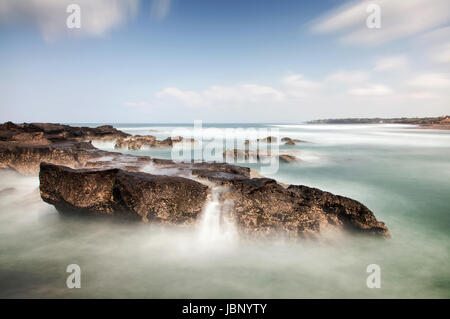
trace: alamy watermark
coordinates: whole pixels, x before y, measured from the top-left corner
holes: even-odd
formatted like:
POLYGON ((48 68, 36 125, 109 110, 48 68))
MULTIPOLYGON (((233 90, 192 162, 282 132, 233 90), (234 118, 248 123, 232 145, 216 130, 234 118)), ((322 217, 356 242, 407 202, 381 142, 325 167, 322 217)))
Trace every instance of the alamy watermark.
POLYGON ((77 288, 81 288, 81 269, 79 265, 75 264, 71 264, 67 266, 66 271, 66 272, 70 273, 66 280, 66 284, 69 289, 77 288))
POLYGON ((369 14, 366 19, 366 24, 367 28, 372 29, 380 29, 381 27, 381 9, 380 5, 374 3, 367 5, 366 12, 369 14))
POLYGON ((76 4, 71 4, 67 6, 66 11, 68 13, 70 13, 66 20, 66 22, 67 28, 72 29, 76 28, 77 29, 81 28, 81 9, 80 5, 76 4))
POLYGON ((368 288, 381 288, 381 267, 377 264, 369 264, 366 269, 367 273, 370 273, 366 280, 366 284, 368 288))

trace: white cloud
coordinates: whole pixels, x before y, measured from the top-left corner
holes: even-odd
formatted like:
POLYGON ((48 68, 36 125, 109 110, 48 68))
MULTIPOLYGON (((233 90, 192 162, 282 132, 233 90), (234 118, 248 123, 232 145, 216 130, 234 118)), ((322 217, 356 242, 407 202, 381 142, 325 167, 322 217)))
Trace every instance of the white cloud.
POLYGON ((349 94, 357 96, 382 96, 389 95, 393 93, 393 90, 387 86, 382 84, 371 84, 364 87, 358 88, 356 88, 349 90, 349 94))
POLYGON ((139 0, 79 0, 75 1, 71 0, 0 0, 0 23, 24 23, 37 26, 46 40, 50 41, 64 35, 89 36, 97 37, 102 35, 126 22, 128 19, 136 14, 139 4, 139 0), (81 29, 68 29, 66 23, 67 17, 71 14, 66 12, 67 5, 77 3, 81 9, 81 29))
POLYGON ((400 55, 398 56, 385 57, 377 61, 375 66, 374 69, 376 71, 395 71, 407 69, 409 62, 407 57, 403 55, 400 55))
POLYGON ((340 40, 346 43, 354 44, 375 45, 402 38, 414 35, 448 23, 450 19, 450 1, 446 0, 409 0, 405 1, 379 0, 375 1, 371 0, 366 0, 361 2, 351 2, 330 12, 313 23, 311 30, 317 33, 331 33, 340 32, 340 40), (366 25, 366 20, 369 15, 366 11, 368 5, 373 3, 378 4, 381 9, 381 29, 369 29, 366 25))
POLYGON ((289 75, 283 78, 282 81, 286 94, 291 95, 289 96, 300 98, 308 96, 315 92, 322 87, 321 83, 305 79, 305 77, 301 74, 292 74, 294 75, 289 75))
POLYGON ((430 54, 430 58, 432 62, 439 63, 450 63, 450 41, 449 43, 437 47, 431 50, 430 54))
POLYGON ((359 83, 367 81, 370 77, 369 73, 362 71, 348 71, 342 70, 337 72, 336 72, 327 76, 325 81, 330 83, 343 84, 348 84, 359 83))
POLYGON ((156 98, 168 102, 180 102, 189 107, 206 107, 223 106, 232 107, 241 106, 247 104, 252 104, 278 102, 284 100, 284 93, 271 87, 253 84, 242 84, 244 85, 232 86, 213 86, 203 91, 197 91, 182 90, 174 87, 165 89, 156 93, 156 98))
POLYGON ((152 2, 151 11, 150 13, 152 18, 156 20, 163 20, 169 13, 171 5, 171 0, 153 0, 152 2))
POLYGON ((446 73, 424 73, 415 76, 407 83, 411 86, 420 88, 433 89, 445 89, 450 88, 450 74, 446 73))

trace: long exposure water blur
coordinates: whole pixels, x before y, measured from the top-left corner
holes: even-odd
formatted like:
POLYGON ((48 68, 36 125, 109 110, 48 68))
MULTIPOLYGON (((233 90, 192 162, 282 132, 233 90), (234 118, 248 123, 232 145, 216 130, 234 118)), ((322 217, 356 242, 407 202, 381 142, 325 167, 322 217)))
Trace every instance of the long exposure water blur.
MULTIPOLYGON (((384 221, 392 233, 392 239, 385 240, 335 233, 325 234, 318 240, 244 240, 238 237, 231 224, 222 235, 215 227, 215 216, 224 206, 213 200, 209 203, 199 224, 191 228, 168 227, 103 220, 64 218, 54 208, 40 200, 38 177, 27 177, 8 171, 0 172, 0 297, 51 298, 95 297, 118 298, 382 298, 450 297, 449 243, 450 215, 450 131, 424 130, 410 126, 392 125, 210 125, 206 127, 257 127, 278 128, 280 135, 309 141, 292 146, 281 145, 280 150, 295 154, 300 160, 294 163, 281 163, 278 172, 268 176, 284 183, 308 185, 358 200, 373 211, 378 220, 384 221), (68 289, 66 266, 77 263, 81 268, 81 289, 68 289), (377 263, 381 268, 381 289, 368 289, 366 267, 377 263)), ((154 135, 160 138, 168 137, 174 129, 184 125, 158 125, 125 124, 114 126, 130 134, 154 135)), ((161 158, 171 158, 171 150, 163 148, 125 152, 161 158)), ((95 146, 112 152, 114 144, 94 142, 95 146)))

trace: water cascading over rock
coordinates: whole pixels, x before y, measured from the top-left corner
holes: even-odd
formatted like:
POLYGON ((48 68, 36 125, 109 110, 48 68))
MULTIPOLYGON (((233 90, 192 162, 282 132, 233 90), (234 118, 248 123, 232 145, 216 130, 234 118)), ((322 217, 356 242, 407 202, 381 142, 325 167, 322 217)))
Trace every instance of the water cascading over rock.
POLYGON ((213 187, 209 196, 208 201, 200 216, 198 228, 198 235, 200 243, 203 243, 209 246, 210 243, 225 242, 229 243, 235 241, 237 234, 236 228, 233 220, 231 214, 233 207, 233 200, 225 198, 226 192, 228 191, 226 187, 213 187))

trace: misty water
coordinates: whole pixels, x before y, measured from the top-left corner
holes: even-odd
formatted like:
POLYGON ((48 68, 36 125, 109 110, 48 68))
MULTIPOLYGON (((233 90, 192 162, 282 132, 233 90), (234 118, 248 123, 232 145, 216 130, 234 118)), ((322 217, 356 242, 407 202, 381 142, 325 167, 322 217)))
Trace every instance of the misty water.
MULTIPOLYGON (((264 125, 281 130, 280 135, 309 141, 295 146, 280 146, 280 150, 296 154, 301 160, 295 163, 280 163, 279 171, 269 176, 285 183, 307 185, 356 199, 370 208, 378 219, 384 221, 392 233, 392 238, 388 240, 326 232, 319 240, 246 240, 239 238, 232 223, 227 217, 231 205, 220 200, 220 188, 214 191, 196 226, 190 228, 170 227, 122 222, 106 219, 66 218, 40 199, 38 178, 21 176, 11 172, 0 172, 0 297, 63 298, 293 298, 377 298, 450 297, 449 239, 450 215, 450 131, 424 130, 408 126, 390 125, 264 125), (66 288, 66 266, 77 263, 81 268, 81 289, 66 288), (377 263, 381 268, 381 289, 368 289, 366 267, 377 263)), ((115 126, 131 134, 150 134, 165 139, 178 125, 124 125, 115 126)), ((126 152, 169 159, 172 153, 165 148, 126 152)), ((112 143, 94 143, 98 147, 113 151, 112 143)))

